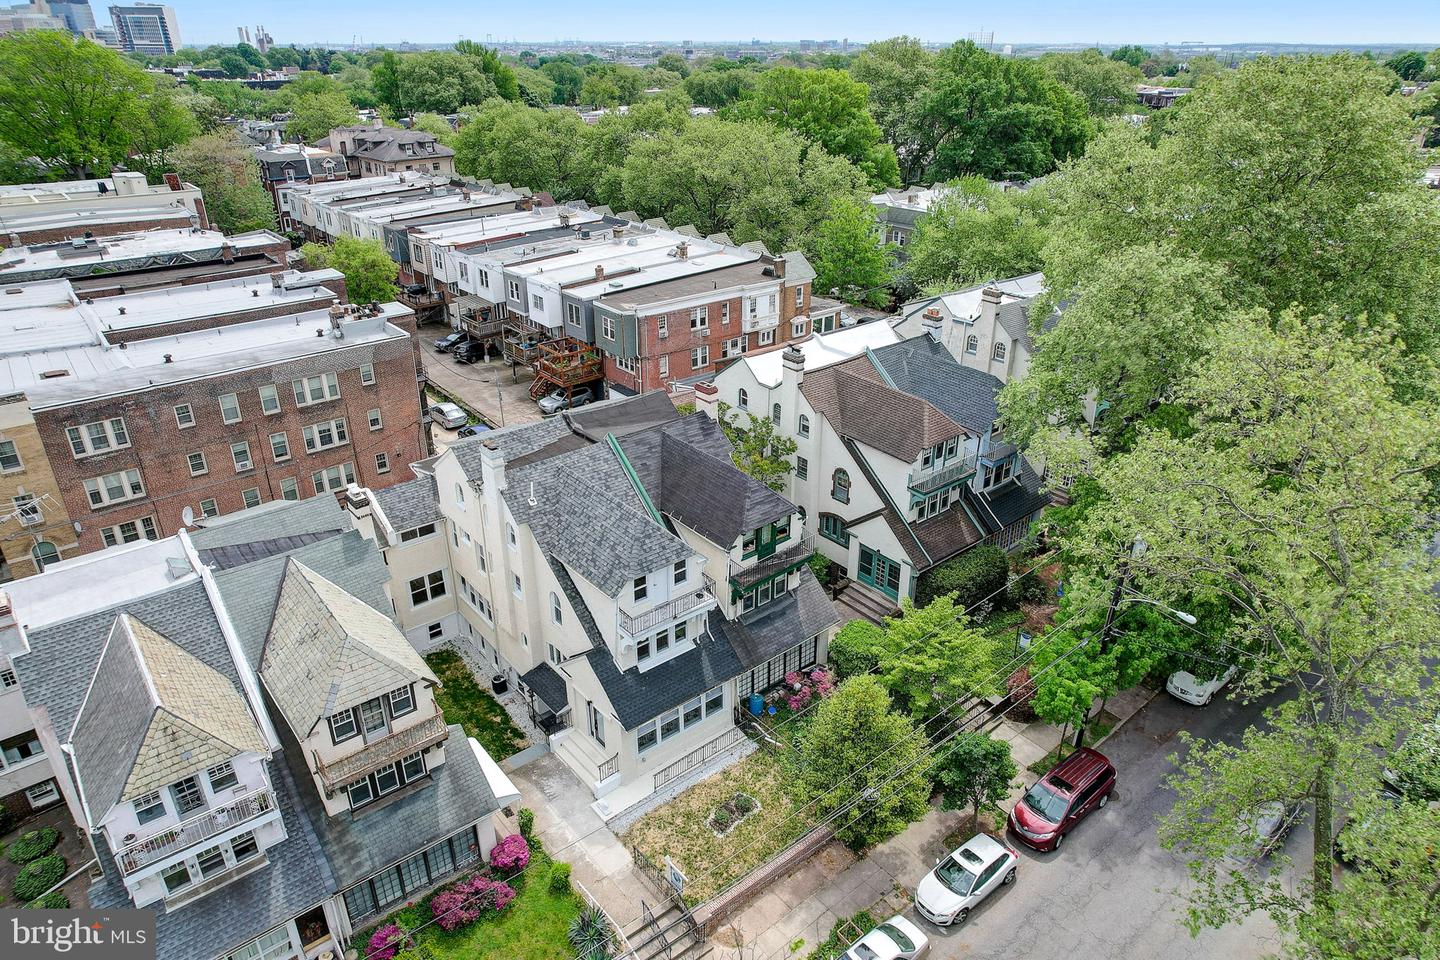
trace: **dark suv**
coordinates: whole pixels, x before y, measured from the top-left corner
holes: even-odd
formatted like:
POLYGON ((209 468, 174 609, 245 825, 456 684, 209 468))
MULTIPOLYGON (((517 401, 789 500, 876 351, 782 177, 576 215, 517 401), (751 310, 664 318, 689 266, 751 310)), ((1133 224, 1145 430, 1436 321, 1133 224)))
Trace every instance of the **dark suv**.
POLYGON ((1090 748, 1081 748, 1067 757, 1029 789, 1013 809, 1008 819, 1009 829, 1019 841, 1039 851, 1059 850, 1066 834, 1091 812, 1106 805, 1116 784, 1116 769, 1105 756, 1090 748))

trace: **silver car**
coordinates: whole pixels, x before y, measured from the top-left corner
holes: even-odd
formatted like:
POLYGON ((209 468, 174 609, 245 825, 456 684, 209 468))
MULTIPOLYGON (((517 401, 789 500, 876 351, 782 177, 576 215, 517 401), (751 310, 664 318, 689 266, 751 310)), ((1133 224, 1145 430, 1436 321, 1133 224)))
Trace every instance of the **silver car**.
POLYGON ((582 387, 574 390, 570 397, 564 389, 557 389, 544 396, 537 402, 542 414, 553 415, 563 410, 581 406, 590 403, 593 398, 593 390, 589 387, 582 387))
POLYGON ((898 915, 880 924, 851 946, 842 956, 842 960, 919 960, 929 954, 929 941, 923 932, 905 917, 898 915))
POLYGON ((939 862, 935 868, 921 880, 916 892, 915 903, 917 911, 928 920, 942 926, 964 923, 973 908, 1000 887, 1012 884, 1016 880, 1018 856, 1016 851, 985 834, 978 834, 939 862))
POLYGON ((468 417, 464 410, 452 402, 444 402, 428 407, 428 413, 432 421, 448 429, 457 429, 468 422, 468 417))

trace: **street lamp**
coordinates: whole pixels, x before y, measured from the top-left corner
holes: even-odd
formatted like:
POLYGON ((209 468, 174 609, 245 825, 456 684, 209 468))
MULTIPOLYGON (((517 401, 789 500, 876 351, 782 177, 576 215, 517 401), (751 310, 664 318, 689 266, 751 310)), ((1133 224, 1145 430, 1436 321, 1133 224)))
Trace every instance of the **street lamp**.
POLYGON ((1194 626, 1198 623, 1197 617, 1189 613, 1169 606, 1156 600, 1135 594, 1122 599, 1120 603, 1140 603, 1152 605, 1170 614, 1187 625, 1194 626))

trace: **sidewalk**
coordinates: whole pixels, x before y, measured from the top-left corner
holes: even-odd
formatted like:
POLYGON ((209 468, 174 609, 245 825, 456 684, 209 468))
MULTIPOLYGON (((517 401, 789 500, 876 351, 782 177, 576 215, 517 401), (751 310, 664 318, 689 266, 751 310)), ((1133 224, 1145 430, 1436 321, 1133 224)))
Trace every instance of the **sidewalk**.
MULTIPOLYGON (((950 849, 945 839, 968 822, 968 811, 943 811, 934 803, 924 818, 859 858, 838 842, 832 842, 800 867, 776 883, 728 921, 714 934, 715 960, 787 960, 792 956, 803 956, 828 937, 834 923, 869 908, 878 921, 902 911, 908 905, 916 884, 950 849), (790 946, 802 938, 805 944, 792 953, 790 946)), ((1013 758, 1021 774, 1004 806, 1012 805, 1037 777, 1025 769, 1054 749, 1060 742, 1060 729, 1039 721, 1024 724, 1003 720, 995 738, 1010 741, 1013 758)), ((1116 694, 1106 702, 1106 711, 1118 718, 1112 736, 1157 693, 1139 686, 1116 694)))

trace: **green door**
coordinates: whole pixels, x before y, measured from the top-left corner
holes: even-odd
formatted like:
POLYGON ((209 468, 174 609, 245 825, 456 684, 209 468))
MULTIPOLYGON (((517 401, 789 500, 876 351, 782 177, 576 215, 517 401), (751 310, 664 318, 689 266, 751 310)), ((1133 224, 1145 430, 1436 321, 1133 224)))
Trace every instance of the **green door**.
POLYGON ((882 592, 897 601, 900 584, 900 568, 899 564, 867 546, 861 545, 859 553, 858 580, 882 592))
POLYGON ((757 558, 763 560, 773 555, 776 551, 776 543, 773 524, 766 524, 759 528, 757 536, 757 558))

